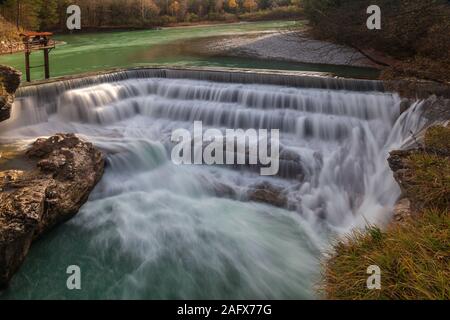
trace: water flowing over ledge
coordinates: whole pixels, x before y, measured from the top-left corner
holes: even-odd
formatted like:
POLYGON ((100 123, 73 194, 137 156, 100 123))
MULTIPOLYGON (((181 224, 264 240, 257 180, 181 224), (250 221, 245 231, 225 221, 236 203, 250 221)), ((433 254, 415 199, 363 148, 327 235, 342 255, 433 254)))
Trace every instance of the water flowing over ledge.
POLYGON ((54 238, 40 244, 32 253, 15 285, 18 297, 28 291, 27 277, 41 279, 44 288, 34 288, 30 294, 36 296, 60 290, 62 297, 71 294, 45 282, 45 270, 62 267, 67 260, 77 261, 91 280, 84 297, 171 298, 309 298, 314 296, 312 287, 317 276, 317 258, 328 243, 329 236, 369 222, 382 222, 390 218, 392 208, 400 193, 386 162, 388 152, 410 140, 410 132, 417 132, 426 124, 421 115, 422 102, 417 102, 400 116, 400 96, 384 91, 380 82, 288 74, 229 72, 206 70, 139 69, 20 88, 10 121, 0 124, 1 139, 21 139, 25 141, 59 132, 74 132, 86 138, 107 153, 107 167, 105 175, 78 216, 55 233, 54 238), (279 128, 281 133, 281 177, 263 178, 252 170, 212 166, 175 166, 170 160, 170 132, 177 128, 191 129, 195 120, 203 121, 205 128, 279 128), (288 199, 287 210, 248 201, 248 191, 265 184, 273 186, 288 199), (44 267, 37 259, 43 254, 48 258, 44 267), (102 281, 95 280, 101 274, 102 281))
POLYGON ((181 79, 185 78, 192 79, 209 81, 239 83, 268 84, 306 88, 319 88, 337 90, 366 91, 384 91, 384 87, 382 81, 339 78, 329 76, 325 73, 315 72, 294 72, 282 71, 278 72, 271 70, 247 70, 227 68, 185 68, 181 69, 173 68, 155 68, 144 68, 128 69, 75 76, 56 78, 49 81, 39 81, 32 84, 23 86, 19 89, 18 94, 22 96, 33 95, 37 93, 45 95, 56 95, 65 91, 91 85, 109 82, 113 82, 130 79, 149 78, 166 78, 181 79), (36 92, 36 85, 40 86, 38 92, 36 92))

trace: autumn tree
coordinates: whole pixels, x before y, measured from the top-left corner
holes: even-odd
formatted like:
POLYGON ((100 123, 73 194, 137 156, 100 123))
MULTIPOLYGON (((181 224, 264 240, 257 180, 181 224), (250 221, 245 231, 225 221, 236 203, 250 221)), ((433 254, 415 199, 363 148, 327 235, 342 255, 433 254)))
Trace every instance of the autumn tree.
POLYGON ((179 13, 180 9, 180 5, 178 1, 174 1, 170 4, 169 9, 169 11, 172 16, 177 16, 179 13))
POLYGON ((227 6, 226 6, 229 11, 231 12, 235 12, 237 9, 238 5, 236 0, 227 0, 227 6))
POLYGON ((244 10, 245 11, 247 12, 254 11, 257 7, 258 6, 255 0, 244 0, 242 6, 244 10))

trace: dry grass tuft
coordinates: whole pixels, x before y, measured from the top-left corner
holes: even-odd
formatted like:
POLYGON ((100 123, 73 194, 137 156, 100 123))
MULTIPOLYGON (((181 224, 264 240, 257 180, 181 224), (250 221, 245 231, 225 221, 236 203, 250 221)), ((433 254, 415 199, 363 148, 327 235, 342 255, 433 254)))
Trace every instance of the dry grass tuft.
POLYGON ((420 218, 412 218, 405 223, 393 225, 383 232, 376 227, 370 227, 364 232, 355 232, 346 239, 336 243, 332 257, 324 263, 324 282, 320 290, 327 298, 336 299, 450 299, 450 219, 449 212, 435 209, 428 209, 421 214, 420 218), (366 281, 369 275, 365 272, 370 265, 378 265, 381 270, 381 290, 367 290, 366 281))

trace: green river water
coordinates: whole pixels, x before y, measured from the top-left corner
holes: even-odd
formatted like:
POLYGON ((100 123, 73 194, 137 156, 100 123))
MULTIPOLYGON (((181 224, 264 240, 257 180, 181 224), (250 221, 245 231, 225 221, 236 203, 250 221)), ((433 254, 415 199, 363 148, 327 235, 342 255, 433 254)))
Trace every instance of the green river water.
MULTIPOLYGON (((330 72, 340 76, 372 78, 377 76, 377 71, 369 68, 352 67, 302 63, 234 57, 214 56, 198 53, 190 49, 190 44, 206 37, 213 37, 276 30, 283 30, 298 26, 298 22, 292 21, 271 21, 267 22, 240 23, 186 27, 165 28, 160 30, 128 31, 120 31, 100 33, 90 33, 66 35, 59 35, 54 38, 62 43, 51 54, 50 58, 51 68, 51 77, 61 76, 114 68, 160 65, 181 67, 186 66, 207 66, 286 70, 330 72)), ((5 64, 16 68, 24 72, 24 56, 22 52, 16 54, 0 56, 0 64, 5 64)), ((41 52, 34 52, 31 57, 31 65, 37 67, 32 69, 32 80, 38 80, 43 78, 43 67, 38 67, 43 64, 43 57, 41 52)))

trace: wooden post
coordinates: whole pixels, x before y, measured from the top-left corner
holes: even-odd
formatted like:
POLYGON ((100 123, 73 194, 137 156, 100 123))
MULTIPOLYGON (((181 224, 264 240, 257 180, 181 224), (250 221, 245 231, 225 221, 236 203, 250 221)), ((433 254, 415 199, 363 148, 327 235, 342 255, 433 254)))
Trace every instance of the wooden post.
POLYGON ((45 74, 45 79, 49 79, 50 77, 49 59, 49 49, 44 49, 44 56, 45 74))
POLYGON ((44 57, 44 69, 45 79, 50 79, 50 63, 49 54, 52 49, 55 48, 55 43, 50 40, 52 33, 46 32, 26 32, 21 34, 22 38, 25 48, 25 57, 26 79, 27 82, 31 82, 31 68, 35 68, 30 65, 30 56, 33 51, 37 51, 42 50, 44 57))
POLYGON ((26 78, 27 82, 31 82, 30 62, 30 53, 26 48, 25 55, 25 60, 26 74, 26 78))

